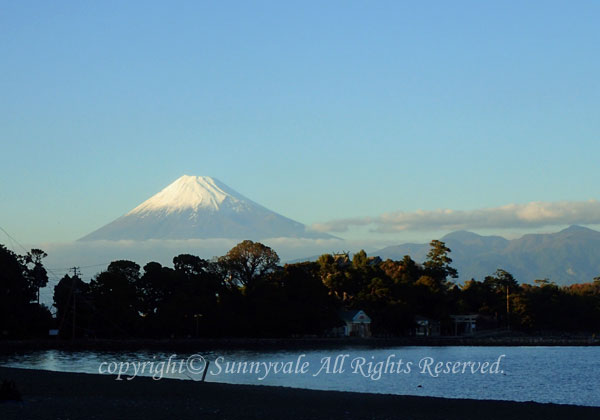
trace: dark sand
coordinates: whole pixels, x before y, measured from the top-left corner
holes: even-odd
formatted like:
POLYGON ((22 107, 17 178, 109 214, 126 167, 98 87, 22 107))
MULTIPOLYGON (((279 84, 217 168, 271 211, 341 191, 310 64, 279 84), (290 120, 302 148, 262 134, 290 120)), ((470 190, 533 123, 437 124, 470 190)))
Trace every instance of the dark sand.
POLYGON ((23 397, 23 402, 0 402, 0 420, 57 419, 65 420, 90 419, 279 419, 479 419, 600 419, 600 408, 548 404, 435 398, 305 390, 264 386, 233 385, 164 379, 160 381, 139 377, 131 381, 115 381, 114 377, 86 374, 51 372, 0 367, 0 380, 14 380, 23 397))

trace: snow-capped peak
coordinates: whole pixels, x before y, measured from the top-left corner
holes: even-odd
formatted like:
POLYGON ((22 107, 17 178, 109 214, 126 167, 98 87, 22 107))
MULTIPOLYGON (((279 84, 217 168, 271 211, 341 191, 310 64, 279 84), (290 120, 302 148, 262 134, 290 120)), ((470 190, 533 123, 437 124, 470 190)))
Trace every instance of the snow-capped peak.
POLYGON ((126 214, 85 236, 80 240, 116 240, 185 239, 221 238, 261 240, 267 238, 301 238, 332 239, 331 235, 307 230, 303 224, 280 215, 247 198, 216 179, 204 176, 189 176, 185 175, 176 180, 161 191, 126 214))
POLYGON ((234 204, 240 201, 240 198, 234 196, 236 193, 230 190, 226 191, 223 189, 228 189, 225 185, 213 178, 205 176, 194 176, 184 175, 179 178, 162 190, 129 212, 128 215, 160 210, 168 213, 187 210, 191 209, 195 211, 201 209, 212 211, 218 211, 223 203, 227 200, 234 204))

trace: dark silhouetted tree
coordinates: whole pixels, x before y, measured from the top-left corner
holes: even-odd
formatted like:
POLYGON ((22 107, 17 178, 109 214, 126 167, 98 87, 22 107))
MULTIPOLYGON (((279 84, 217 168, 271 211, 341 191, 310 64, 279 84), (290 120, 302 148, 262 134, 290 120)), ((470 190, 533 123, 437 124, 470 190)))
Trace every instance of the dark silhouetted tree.
POLYGON ((273 271, 278 267, 279 257, 275 251, 261 243, 245 240, 231 249, 225 256, 219 258, 218 262, 227 274, 229 281, 239 285, 247 289, 253 287, 256 282, 261 279, 268 273, 273 271))
POLYGON ((47 255, 43 250, 39 249, 32 249, 25 257, 26 264, 32 264, 33 266, 30 270, 30 275, 31 281, 33 285, 36 289, 37 299, 37 303, 40 304, 40 289, 46 286, 48 282, 48 277, 47 272, 43 265, 42 261, 47 255))
POLYGON ((286 264, 283 269, 276 277, 282 291, 282 302, 280 306, 285 315, 282 331, 288 335, 293 334, 311 334, 318 335, 338 325, 339 321, 337 314, 339 306, 321 280, 318 263, 311 262, 309 263, 286 264))
POLYGON ((94 328, 99 335, 110 336, 126 336, 134 334, 139 326, 141 305, 137 292, 140 275, 140 266, 132 261, 120 260, 109 264, 107 270, 97 275, 90 283, 90 291, 95 309, 94 318, 94 328))
POLYGON ((53 305, 56 309, 56 318, 60 336, 68 338, 80 337, 93 334, 90 330, 90 324, 93 312, 89 290, 89 284, 85 283, 77 276, 73 276, 65 275, 54 288, 53 299, 53 305))
POLYGON ((37 304, 37 287, 34 282, 30 271, 26 265, 27 258, 18 255, 7 249, 4 245, 0 245, 0 337, 24 337, 46 335, 51 324, 51 315, 47 307, 37 304))
POLYGON ((425 274, 434 279, 438 284, 441 290, 446 287, 446 282, 448 277, 457 278, 458 274, 457 270, 451 267, 452 260, 449 256, 451 250, 446 246, 444 242, 437 240, 430 241, 430 249, 427 255, 427 258, 423 265, 425 272, 425 274))

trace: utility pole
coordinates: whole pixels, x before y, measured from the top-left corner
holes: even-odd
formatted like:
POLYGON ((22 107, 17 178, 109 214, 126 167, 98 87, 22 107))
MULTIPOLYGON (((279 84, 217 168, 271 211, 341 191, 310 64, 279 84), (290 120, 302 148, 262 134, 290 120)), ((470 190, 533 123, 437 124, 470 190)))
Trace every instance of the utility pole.
POLYGON ((509 287, 507 283, 506 290, 506 303, 507 321, 507 329, 510 330, 510 313, 509 294, 509 287))
POLYGON ((79 267, 72 267, 69 271, 73 271, 72 284, 73 307, 72 326, 72 340, 75 339, 76 329, 76 303, 78 291, 75 287, 75 282, 78 277, 78 273, 79 267))

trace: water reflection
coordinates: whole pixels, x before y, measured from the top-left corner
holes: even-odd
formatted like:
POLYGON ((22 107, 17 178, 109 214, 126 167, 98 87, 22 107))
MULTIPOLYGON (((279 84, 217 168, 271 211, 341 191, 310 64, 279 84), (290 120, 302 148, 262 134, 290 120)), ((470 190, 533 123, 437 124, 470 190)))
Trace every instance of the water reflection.
MULTIPOLYGON (((211 362, 205 380, 215 382, 274 385, 314 389, 464 398, 548 402, 583 405, 600 406, 600 386, 595 377, 600 370, 600 347, 404 347, 382 349, 342 348, 338 350, 284 351, 259 352, 238 350, 232 351, 204 352, 198 355, 211 362), (463 372, 436 373, 432 370, 439 361, 446 368, 456 362, 471 362, 476 366, 497 361, 501 369, 494 373, 471 372, 469 367, 463 372), (234 366, 253 366, 255 370, 228 372, 225 367, 227 362, 234 366), (403 371, 389 370, 390 362, 403 362, 403 371), (434 360, 428 371, 421 369, 420 363, 426 358, 434 360), (342 367, 334 368, 335 358, 344 354, 342 367), (308 365, 305 371, 298 370, 298 358, 308 365), (363 358, 362 370, 352 361, 363 358), (283 365, 295 367, 293 371, 282 369, 283 365), (368 365, 375 371, 375 375, 368 373, 368 365), (324 364, 329 357, 330 365, 326 370, 324 364), (272 366, 267 373, 266 364, 272 366), (407 363, 412 367, 406 372, 407 363)), ((168 369, 169 361, 176 363, 186 361, 194 355, 150 351, 128 352, 114 352, 46 350, 0 357, 0 364, 13 367, 99 374, 99 366, 118 366, 123 363, 138 364, 146 363, 146 370, 128 371, 122 378, 134 376, 153 376, 154 372, 149 369, 150 363, 156 369, 162 362, 163 370, 159 376, 187 380, 199 380, 202 374, 188 369, 168 369)))

